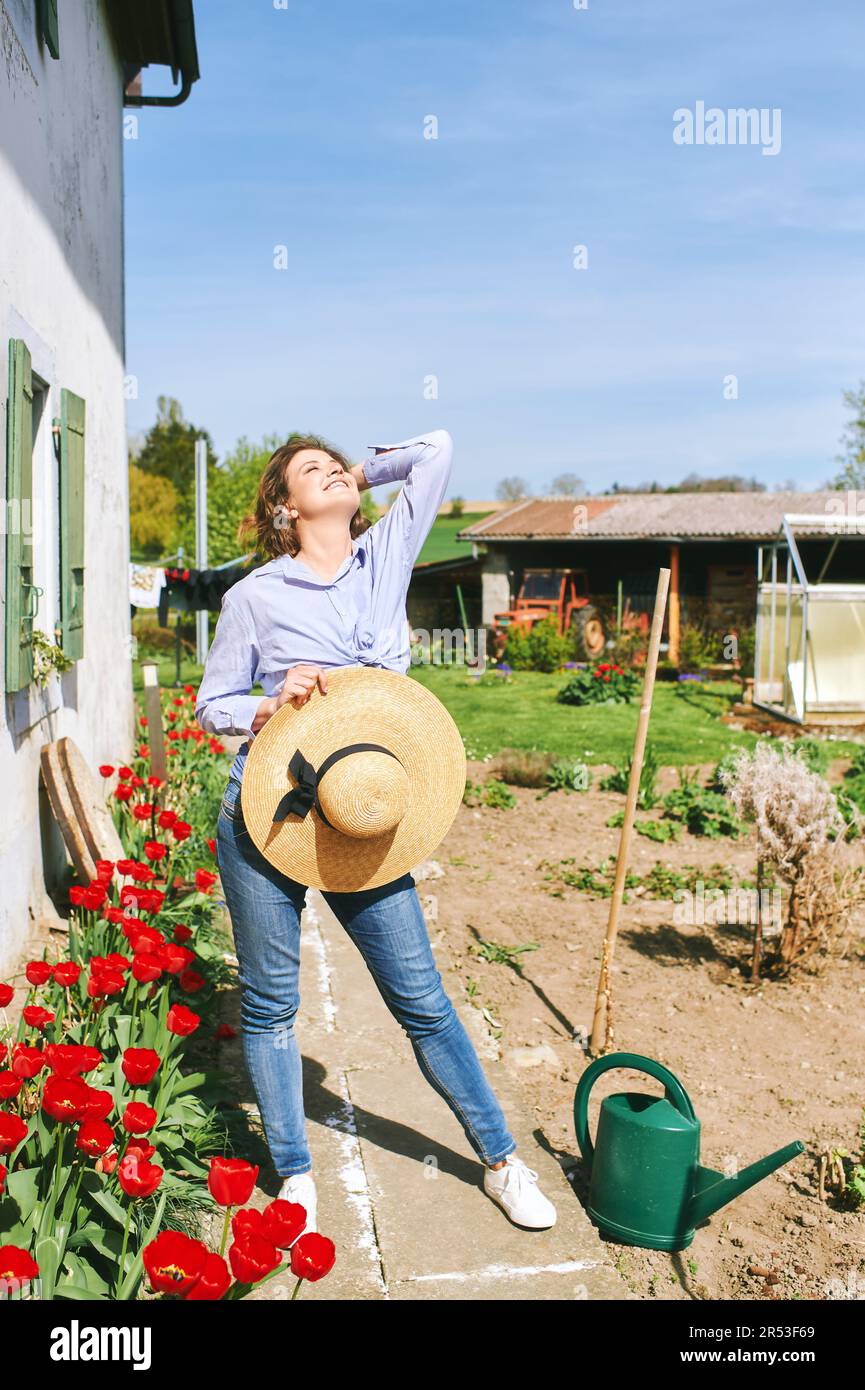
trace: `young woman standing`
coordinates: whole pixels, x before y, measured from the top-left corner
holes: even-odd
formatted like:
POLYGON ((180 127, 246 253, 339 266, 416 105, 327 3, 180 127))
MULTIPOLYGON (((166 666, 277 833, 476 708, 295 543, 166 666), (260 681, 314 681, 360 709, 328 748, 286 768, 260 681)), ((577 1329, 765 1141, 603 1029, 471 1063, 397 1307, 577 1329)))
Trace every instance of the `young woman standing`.
MULTIPOLYGON (((250 526, 269 561, 240 581, 226 594, 197 698, 196 718, 210 734, 248 736, 232 765, 217 824, 217 855, 238 956, 244 1053, 274 1166, 283 1179, 280 1196, 307 1208, 308 1229, 316 1229, 316 1194, 304 1115, 301 1056, 293 1030, 299 1002, 300 920, 307 886, 280 873, 259 851, 245 827, 240 795, 249 742, 286 703, 300 709, 316 688, 326 697, 328 669, 374 665, 406 674, 410 661, 405 602, 413 566, 444 496, 450 473, 453 441, 440 429, 396 445, 375 447, 374 458, 356 466, 316 439, 296 440, 276 450, 264 469, 250 526), (405 484, 385 516, 370 527, 360 512, 359 491, 381 483, 405 484), (259 683, 265 696, 249 693, 259 683)), ((422 1074, 453 1111, 484 1168, 484 1189, 517 1224, 540 1229, 555 1224, 556 1210, 537 1185, 537 1174, 515 1155, 516 1144, 471 1042, 444 988, 435 963, 414 880, 409 873, 373 889, 322 895, 363 955, 387 1006, 409 1037, 422 1074)))

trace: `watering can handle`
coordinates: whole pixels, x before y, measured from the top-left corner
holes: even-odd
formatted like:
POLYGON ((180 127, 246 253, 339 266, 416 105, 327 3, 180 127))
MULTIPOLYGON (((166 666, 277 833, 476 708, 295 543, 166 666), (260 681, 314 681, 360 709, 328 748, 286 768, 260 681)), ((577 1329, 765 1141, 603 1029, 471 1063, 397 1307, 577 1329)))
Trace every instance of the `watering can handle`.
POLYGON ((696 1121, 696 1115, 691 1101, 680 1082, 668 1069, 658 1062, 637 1054, 620 1052, 609 1054, 593 1062, 582 1075, 578 1084, 574 1104, 574 1111, 576 1135, 582 1155, 590 1170, 594 1154, 594 1147, 589 1136, 588 1115, 588 1100, 591 1087, 602 1073, 613 1068, 628 1068, 640 1070, 654 1077, 664 1084, 666 1096, 679 1111, 688 1118, 696 1121))

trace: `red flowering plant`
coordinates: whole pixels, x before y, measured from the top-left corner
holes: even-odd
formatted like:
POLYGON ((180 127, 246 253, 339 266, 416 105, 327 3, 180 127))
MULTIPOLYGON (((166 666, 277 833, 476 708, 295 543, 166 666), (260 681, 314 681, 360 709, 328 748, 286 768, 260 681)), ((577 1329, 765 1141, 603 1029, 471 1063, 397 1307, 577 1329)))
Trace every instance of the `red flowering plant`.
POLYGON ((604 661, 574 671, 567 682, 557 694, 557 702, 580 706, 592 704, 610 704, 629 703, 636 698, 641 686, 641 678, 634 671, 625 669, 613 662, 604 661))
MULTIPOLYGON (((195 1069, 190 1058, 202 1031, 215 1038, 214 995, 230 970, 224 959, 230 942, 219 923, 214 858, 206 843, 217 813, 201 792, 207 778, 224 787, 228 762, 208 743, 189 738, 189 750, 173 760, 168 784, 155 784, 142 745, 128 764, 100 767, 114 809, 125 857, 97 863, 93 881, 71 888, 68 944, 61 959, 31 959, 14 981, 0 981, 0 1293, 27 1295, 38 1279, 41 1298, 132 1300, 144 1290, 146 1247, 180 1234, 165 1225, 188 1224, 220 1203, 209 1188, 210 1159, 225 1152, 228 1137, 213 1103, 219 1099, 219 1075, 195 1069), (199 756, 207 774, 190 771, 199 756), (165 855, 153 852, 154 843, 169 846, 165 855), (14 1006, 14 1024, 4 1011, 14 1006)), ((239 1274, 225 1284, 215 1252, 206 1252, 194 1298, 237 1296, 239 1274)), ((194 690, 187 689, 171 726, 190 727, 194 690)), ((245 1276, 260 1269, 258 1246, 246 1255, 245 1276)))
POLYGON ((195 867, 213 863, 215 847, 212 835, 226 778, 225 747, 221 741, 203 732, 194 719, 196 687, 185 685, 181 691, 163 691, 162 700, 168 780, 161 780, 151 773, 147 716, 139 715, 139 741, 129 767, 115 768, 108 764, 104 769, 106 792, 116 824, 132 853, 151 864, 159 881, 172 884, 178 875, 191 886, 195 867))
POLYGON ((295 1278, 291 1299, 296 1298, 304 1280, 314 1282, 326 1276, 335 1265, 335 1242, 317 1232, 306 1232, 307 1213, 302 1205, 276 1199, 262 1209, 246 1207, 255 1185, 259 1168, 241 1159, 212 1158, 208 1186, 214 1201, 225 1209, 219 1251, 213 1251, 203 1242, 174 1231, 165 1230, 143 1248, 142 1258, 151 1291, 157 1296, 188 1301, 236 1301, 279 1274, 289 1271, 295 1278))

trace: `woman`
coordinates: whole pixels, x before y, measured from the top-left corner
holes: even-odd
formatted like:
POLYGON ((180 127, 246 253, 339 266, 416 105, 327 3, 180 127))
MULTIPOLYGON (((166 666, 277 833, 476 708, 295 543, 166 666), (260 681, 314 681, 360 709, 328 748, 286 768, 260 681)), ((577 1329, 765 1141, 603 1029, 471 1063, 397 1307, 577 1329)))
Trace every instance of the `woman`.
MULTIPOLYGON (((197 699, 196 718, 212 734, 254 736, 286 702, 300 709, 316 687, 326 697, 328 668, 371 664, 406 674, 410 660, 405 601, 412 568, 443 499, 450 472, 452 440, 446 431, 434 431, 394 446, 374 446, 376 457, 356 466, 315 439, 296 440, 277 449, 266 466, 249 526, 270 560, 232 587, 225 597, 197 699), (384 518, 370 527, 360 511, 359 492, 369 487, 402 481, 405 485, 384 518), (249 694, 256 682, 264 689, 264 697, 249 694)), ((238 955, 244 1052, 274 1166, 283 1179, 280 1197, 306 1207, 309 1229, 316 1229, 316 1194, 304 1117, 301 1056, 293 1030, 299 1001, 300 919, 307 887, 279 873, 258 851, 244 825, 240 795, 248 741, 234 759, 217 823, 217 856, 238 955)), ((322 895, 362 954, 391 1013, 406 1031, 423 1075, 454 1112, 484 1167, 484 1189, 517 1224, 541 1229, 555 1224, 555 1208, 537 1187, 537 1174, 515 1155, 515 1142, 465 1029, 441 984, 413 879, 409 873, 379 888, 322 895)))

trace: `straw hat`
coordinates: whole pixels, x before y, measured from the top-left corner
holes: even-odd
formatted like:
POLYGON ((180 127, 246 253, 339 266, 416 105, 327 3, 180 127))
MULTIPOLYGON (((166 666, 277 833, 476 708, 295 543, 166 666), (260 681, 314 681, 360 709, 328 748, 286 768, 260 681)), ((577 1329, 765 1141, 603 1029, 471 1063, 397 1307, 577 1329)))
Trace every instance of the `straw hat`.
POLYGON ((358 666, 327 671, 328 694, 322 695, 317 686, 303 708, 285 705, 270 718, 252 742, 242 777, 241 800, 244 822, 256 847, 283 874, 305 885, 335 892, 357 891, 393 881, 434 851, 450 828, 462 800, 466 775, 465 749, 455 723, 440 701, 416 680, 386 669, 358 666))

